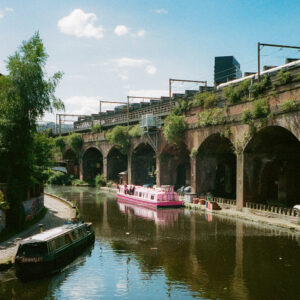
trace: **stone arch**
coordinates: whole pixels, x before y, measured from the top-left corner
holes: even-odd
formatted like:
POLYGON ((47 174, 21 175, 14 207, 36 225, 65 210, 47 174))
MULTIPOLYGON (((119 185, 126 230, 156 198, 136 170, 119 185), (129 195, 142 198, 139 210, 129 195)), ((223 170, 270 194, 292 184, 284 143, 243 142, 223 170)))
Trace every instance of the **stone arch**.
POLYGON ((274 125, 265 127, 255 134, 245 147, 244 152, 244 193, 246 201, 260 203, 283 206, 290 207, 299 202, 300 195, 300 191, 298 186, 300 181, 300 143, 297 137, 289 130, 281 126, 274 125))
POLYGON ((210 193, 214 196, 235 199, 236 195, 236 156, 234 152, 234 147, 231 141, 218 133, 216 133, 207 137, 200 145, 196 157, 196 179, 197 177, 196 189, 197 193, 203 194, 210 193))
POLYGON ((177 189, 183 186, 191 186, 191 172, 190 157, 190 153, 186 145, 184 143, 178 147, 173 147, 167 144, 161 152, 160 157, 160 185, 173 185, 177 189))
POLYGON ((103 172, 103 156, 101 152, 98 148, 94 147, 90 147, 84 151, 82 158, 83 172, 83 180, 87 180, 87 181, 95 178, 97 174, 102 174, 103 172))
POLYGON ((139 143, 134 149, 132 153, 131 160, 131 169, 132 176, 131 180, 133 184, 141 185, 146 184, 155 184, 156 180, 156 158, 154 149, 147 143, 139 143))
POLYGON ((127 171, 128 162, 128 158, 126 154, 120 153, 122 152, 115 147, 112 147, 109 151, 107 155, 107 179, 109 180, 118 181, 118 175, 120 172, 127 171))

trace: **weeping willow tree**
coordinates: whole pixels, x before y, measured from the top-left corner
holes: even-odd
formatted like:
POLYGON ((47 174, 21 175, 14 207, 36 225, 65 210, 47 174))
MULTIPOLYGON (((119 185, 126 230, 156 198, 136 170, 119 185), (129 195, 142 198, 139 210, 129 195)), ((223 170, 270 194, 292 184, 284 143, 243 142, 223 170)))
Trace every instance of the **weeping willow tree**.
POLYGON ((48 56, 46 52, 42 41, 38 32, 27 41, 23 42, 19 49, 13 55, 9 57, 6 66, 8 74, 0 77, 0 163, 1 167, 0 172, 0 179, 6 181, 8 185, 8 199, 11 207, 8 214, 8 226, 16 228, 21 228, 24 218, 24 213, 22 201, 26 199, 28 190, 37 182, 35 171, 35 152, 34 137, 36 133, 38 119, 43 116, 45 112, 51 112, 55 109, 64 109, 62 101, 55 96, 55 90, 62 76, 62 72, 58 72, 48 79, 46 75, 45 67, 48 56))

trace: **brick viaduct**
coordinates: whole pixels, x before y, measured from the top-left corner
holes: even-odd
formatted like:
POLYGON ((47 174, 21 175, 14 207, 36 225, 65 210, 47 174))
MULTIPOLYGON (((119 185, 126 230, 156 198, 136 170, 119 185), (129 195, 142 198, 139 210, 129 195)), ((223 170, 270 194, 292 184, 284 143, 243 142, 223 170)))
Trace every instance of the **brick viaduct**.
MULTIPOLYGON (((299 110, 300 88, 300 80, 276 88, 276 93, 269 91, 267 95, 269 106, 273 117, 255 121, 257 131, 253 134, 248 125, 244 124, 240 121, 242 111, 253 106, 253 101, 227 106, 226 113, 230 121, 223 125, 204 127, 197 127, 198 112, 202 109, 194 107, 184 115, 189 126, 186 132, 183 146, 176 149, 168 145, 161 130, 157 130, 158 144, 156 151, 152 148, 145 137, 132 139, 130 150, 126 156, 121 153, 105 139, 103 133, 94 134, 90 133, 83 133, 84 144, 79 165, 80 179, 88 179, 102 172, 107 180, 116 179, 118 173, 127 169, 129 183, 143 184, 155 179, 157 185, 170 184, 177 186, 190 185, 194 193, 201 194, 211 193, 215 196, 236 200, 237 209, 242 209, 246 202, 264 203, 268 202, 279 202, 288 207, 300 202, 300 190, 298 186, 300 182, 300 114, 299 110), (294 100, 298 105, 298 109, 289 112, 281 110, 281 104, 288 100, 294 100)), ((66 149, 65 157, 71 157, 70 149, 66 149)))

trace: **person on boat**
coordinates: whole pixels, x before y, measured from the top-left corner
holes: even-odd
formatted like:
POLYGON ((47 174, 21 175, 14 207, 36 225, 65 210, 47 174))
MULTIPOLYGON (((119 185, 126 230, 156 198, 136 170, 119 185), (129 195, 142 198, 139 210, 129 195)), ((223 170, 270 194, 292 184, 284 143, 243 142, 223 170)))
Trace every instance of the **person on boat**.
POLYGON ((128 189, 127 184, 125 184, 124 189, 124 193, 127 194, 128 194, 128 189))

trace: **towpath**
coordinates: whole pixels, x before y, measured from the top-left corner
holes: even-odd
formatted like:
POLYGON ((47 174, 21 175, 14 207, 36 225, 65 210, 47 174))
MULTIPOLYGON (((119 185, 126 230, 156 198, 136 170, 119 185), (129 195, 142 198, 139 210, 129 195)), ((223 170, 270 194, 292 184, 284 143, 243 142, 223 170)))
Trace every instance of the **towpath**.
POLYGON ((13 259, 16 253, 17 249, 17 242, 18 244, 17 238, 25 238, 39 232, 39 224, 44 224, 44 230, 59 226, 64 224, 65 220, 75 217, 76 212, 71 206, 64 202, 54 197, 48 195, 44 195, 44 204, 48 209, 48 210, 44 218, 26 230, 14 236, 8 240, 0 243, 0 264, 9 260, 13 259))

